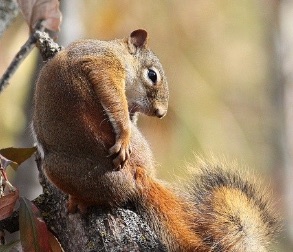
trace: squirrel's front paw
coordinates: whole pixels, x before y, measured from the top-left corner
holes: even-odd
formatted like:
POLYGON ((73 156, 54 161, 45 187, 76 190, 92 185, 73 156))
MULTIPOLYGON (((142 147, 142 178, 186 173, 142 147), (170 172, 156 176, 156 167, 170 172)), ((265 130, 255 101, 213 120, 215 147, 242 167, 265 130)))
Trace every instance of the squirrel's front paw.
POLYGON ((115 145, 110 148, 109 151, 110 156, 114 156, 115 154, 115 158, 113 160, 114 168, 118 170, 120 170, 124 165, 127 160, 130 156, 132 150, 131 149, 129 137, 126 141, 121 139, 116 140, 116 141, 115 145))

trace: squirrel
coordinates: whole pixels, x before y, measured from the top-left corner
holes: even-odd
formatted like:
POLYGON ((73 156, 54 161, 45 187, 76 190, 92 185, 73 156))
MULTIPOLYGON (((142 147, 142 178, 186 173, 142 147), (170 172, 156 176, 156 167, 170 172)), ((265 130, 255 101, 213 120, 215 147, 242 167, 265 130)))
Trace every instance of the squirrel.
POLYGON ((87 207, 92 205, 104 208, 125 206, 130 202, 155 232, 168 251, 218 251, 265 251, 268 244, 275 231, 276 219, 270 209, 267 198, 260 193, 254 185, 236 173, 208 164, 202 165, 201 173, 195 177, 188 189, 181 194, 167 186, 155 177, 155 167, 152 152, 146 140, 137 127, 136 122, 138 112, 162 118, 167 111, 169 93, 166 78, 161 64, 153 52, 147 46, 147 31, 140 29, 132 32, 128 38, 107 41, 85 40, 74 42, 59 52, 43 66, 38 77, 34 98, 33 130, 42 160, 42 168, 45 174, 54 185, 68 195, 68 212, 73 213, 78 209, 82 212, 86 212, 87 207))
MULTIPOLYGON (((161 64, 152 51, 146 48, 147 38, 147 32, 141 29, 132 32, 128 39, 108 41, 88 40, 82 40, 72 43, 66 50, 62 51, 47 64, 44 69, 52 69, 43 74, 49 74, 54 71, 64 71, 58 75, 60 76, 52 77, 56 83, 52 83, 51 89, 57 88, 59 90, 62 82, 62 89, 66 96, 53 94, 55 98, 61 98, 69 107, 71 102, 71 109, 83 116, 77 124, 87 124, 92 134, 96 134, 95 118, 100 106, 110 122, 115 133, 115 144, 109 150, 109 154, 116 157, 112 160, 116 169, 121 169, 131 153, 130 138, 131 133, 130 120, 135 121, 135 113, 140 112, 152 116, 162 118, 167 112, 169 92, 166 79, 161 64), (63 79, 73 81, 64 83, 63 79), (95 103, 100 103, 97 108, 95 103), (87 109, 91 111, 82 111, 87 109), (82 102, 83 99, 87 100, 82 102)), ((53 123, 52 127, 56 128, 59 123, 66 125, 64 122, 53 123)), ((61 117, 66 120, 61 114, 69 112, 66 107, 65 110, 60 112, 61 117)), ((45 97, 45 102, 49 102, 51 95, 45 97)), ((101 136, 93 136, 99 142, 101 136)), ((46 92, 53 92, 53 90, 46 90, 46 92)), ((55 142, 56 140, 50 139, 49 141, 55 142)), ((46 120, 50 119, 46 115, 46 120)))

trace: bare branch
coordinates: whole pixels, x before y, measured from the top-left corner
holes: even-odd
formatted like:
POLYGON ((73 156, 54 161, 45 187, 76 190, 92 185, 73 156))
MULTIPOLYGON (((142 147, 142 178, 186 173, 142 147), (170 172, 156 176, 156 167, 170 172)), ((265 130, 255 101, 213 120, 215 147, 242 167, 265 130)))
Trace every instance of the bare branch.
POLYGON ((9 25, 15 18, 19 12, 18 4, 17 4, 16 0, 7 0, 3 1, 0 1, 0 37, 2 34, 6 29, 9 25))
POLYGON ((0 80, 0 93, 2 92, 5 87, 9 84, 10 79, 17 69, 22 61, 23 61, 35 46, 36 44, 39 49, 43 59, 45 61, 52 57, 59 51, 63 48, 58 45, 58 44, 54 42, 46 32, 42 32, 40 28, 33 33, 31 34, 29 38, 16 55, 11 63, 5 72, 0 80))
POLYGON ((21 63, 31 51, 34 47, 36 43, 36 39, 35 34, 36 33, 32 34, 26 42, 21 48, 19 52, 18 52, 9 66, 5 72, 0 80, 0 92, 2 92, 4 88, 8 85, 10 79, 17 69, 21 63))

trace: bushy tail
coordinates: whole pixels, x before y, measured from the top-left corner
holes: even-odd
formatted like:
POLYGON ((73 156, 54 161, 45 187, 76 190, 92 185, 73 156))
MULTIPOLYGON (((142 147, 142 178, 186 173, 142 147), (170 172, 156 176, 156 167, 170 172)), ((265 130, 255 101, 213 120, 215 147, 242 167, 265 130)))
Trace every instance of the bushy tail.
POLYGON ((194 207, 191 205, 193 204, 183 197, 178 197, 175 193, 160 182, 146 175, 143 169, 138 168, 136 172, 136 180, 141 197, 136 200, 137 211, 142 215, 153 230, 154 230, 160 240, 166 246, 166 251, 173 252, 204 252, 209 251, 209 248, 205 246, 201 236, 197 234, 194 229, 195 225, 193 220, 197 219, 194 207))
POLYGON ((194 175, 193 181, 189 189, 193 201, 198 212, 199 219, 195 220, 197 233, 201 235, 204 242, 210 249, 209 251, 220 252, 257 252, 268 251, 269 245, 278 231, 278 222, 271 208, 268 195, 264 191, 254 179, 249 179, 237 166, 237 170, 227 169, 216 164, 201 162, 199 172, 194 175))

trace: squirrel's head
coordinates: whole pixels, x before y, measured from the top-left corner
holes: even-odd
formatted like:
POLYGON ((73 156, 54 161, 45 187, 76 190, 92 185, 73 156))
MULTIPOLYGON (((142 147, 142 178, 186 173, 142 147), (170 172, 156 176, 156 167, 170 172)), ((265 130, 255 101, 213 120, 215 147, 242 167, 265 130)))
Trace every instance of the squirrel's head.
POLYGON ((168 86, 162 65, 157 57, 147 46, 147 31, 140 29, 132 32, 127 40, 127 43, 129 52, 133 57, 133 64, 134 68, 129 66, 126 69, 128 77, 126 80, 126 93, 130 115, 132 115, 137 112, 143 113, 150 116, 155 116, 161 118, 166 115, 168 106, 169 93, 168 86))

